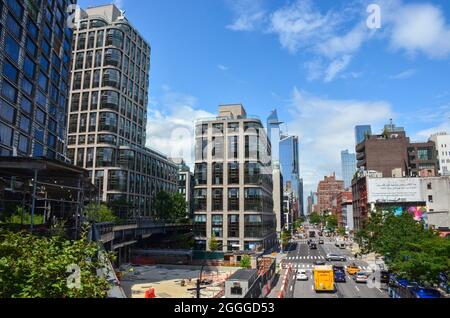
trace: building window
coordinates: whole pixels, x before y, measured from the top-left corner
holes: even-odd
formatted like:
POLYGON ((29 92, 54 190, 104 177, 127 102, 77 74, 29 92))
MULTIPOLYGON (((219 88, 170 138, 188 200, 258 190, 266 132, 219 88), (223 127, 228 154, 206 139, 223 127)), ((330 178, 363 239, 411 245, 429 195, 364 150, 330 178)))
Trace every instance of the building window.
POLYGON ((96 167, 111 167, 115 165, 115 161, 116 161, 114 149, 110 148, 97 148, 96 163, 96 167))
POLYGON ((19 141, 18 150, 24 154, 28 154, 29 150, 29 139, 23 135, 19 135, 19 141))
POLYGON ((239 211, 239 188, 231 188, 229 189, 228 190, 228 211, 239 211))
POLYGON ((196 152, 195 157, 196 155, 196 160, 207 160, 208 142, 207 138, 197 138, 196 141, 196 152))
POLYGON ((195 215, 194 220, 194 235, 197 237, 206 237, 207 217, 206 215, 195 215))
POLYGON ((228 163, 228 184, 239 184, 239 163, 237 162, 230 162, 232 163, 228 163))
POLYGON ((245 215, 245 237, 251 237, 258 238, 263 236, 263 227, 262 216, 260 215, 245 215))
POLYGON ((207 183, 207 165, 206 163, 202 163, 200 164, 196 164, 195 167, 195 181, 196 185, 206 185, 207 183))
POLYGON ((231 238, 239 238, 240 234, 240 228, 239 215, 228 215, 228 237, 231 238))
POLYGON ((212 215, 212 221, 211 226, 212 224, 211 230, 211 234, 216 237, 223 237, 223 216, 221 215, 212 215))
POLYGON ((224 125, 222 124, 214 124, 212 125, 213 133, 214 134, 223 134, 224 132, 224 125))
POLYGON ((0 122, 0 143, 7 146, 11 146, 12 144, 12 138, 13 132, 11 128, 5 125, 0 122))
POLYGON ((228 158, 231 159, 238 159, 239 155, 239 137, 237 136, 232 136, 228 137, 228 158))
POLYGON ((238 133, 239 131, 239 124, 238 122, 236 123, 228 123, 228 133, 238 133))
POLYGON ((261 189, 257 188, 249 188, 245 189, 245 211, 255 211, 262 212, 262 193, 261 189))
POLYGON ((212 158, 215 159, 223 159, 224 151, 224 138, 222 137, 213 137, 212 142, 212 158))
POLYGON ((108 176, 108 190, 113 191, 117 191, 126 192, 127 190, 127 184, 128 182, 127 177, 128 175, 126 171, 109 171, 108 176))
POLYGON ((244 171, 245 181, 246 184, 259 184, 261 181, 261 173, 260 169, 261 165, 259 163, 255 162, 246 162, 244 171))
POLYGON ((214 163, 212 164, 213 170, 213 185, 222 185, 223 183, 223 164, 221 163, 214 163))
POLYGON ((212 200, 212 210, 215 211, 223 211, 223 190, 221 189, 213 189, 212 192, 213 197, 212 200))
POLYGON ((428 196, 428 201, 431 203, 433 203, 433 196, 431 195, 428 196))
POLYGON ((16 111, 14 107, 13 107, 7 103, 0 99, 0 118, 1 118, 9 123, 13 124, 15 120, 16 111))
POLYGON ((16 103, 17 97, 17 89, 15 88, 7 82, 5 81, 3 81, 2 86, 2 95, 10 102, 14 104, 16 103))
POLYGON ((195 210, 198 211, 206 211, 207 209, 207 189, 196 189, 194 193, 194 202, 195 210))
POLYGON ((427 189, 430 190, 432 190, 432 184, 430 183, 427 184, 427 189))

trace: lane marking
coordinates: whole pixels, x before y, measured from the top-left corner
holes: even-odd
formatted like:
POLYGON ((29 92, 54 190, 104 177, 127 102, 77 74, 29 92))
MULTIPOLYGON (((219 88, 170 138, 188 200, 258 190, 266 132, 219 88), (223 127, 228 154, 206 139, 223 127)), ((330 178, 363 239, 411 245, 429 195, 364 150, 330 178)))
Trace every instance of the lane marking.
POLYGON ((355 289, 359 292, 360 292, 360 288, 359 290, 358 286, 355 285, 355 289))

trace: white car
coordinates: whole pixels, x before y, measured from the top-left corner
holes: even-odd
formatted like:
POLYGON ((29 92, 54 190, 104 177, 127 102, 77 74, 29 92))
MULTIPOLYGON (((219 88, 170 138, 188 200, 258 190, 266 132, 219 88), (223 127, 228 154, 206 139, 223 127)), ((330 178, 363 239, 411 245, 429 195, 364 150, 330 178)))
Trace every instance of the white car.
POLYGON ((308 279, 308 277, 305 270, 300 270, 297 272, 296 279, 299 281, 307 281, 308 279))

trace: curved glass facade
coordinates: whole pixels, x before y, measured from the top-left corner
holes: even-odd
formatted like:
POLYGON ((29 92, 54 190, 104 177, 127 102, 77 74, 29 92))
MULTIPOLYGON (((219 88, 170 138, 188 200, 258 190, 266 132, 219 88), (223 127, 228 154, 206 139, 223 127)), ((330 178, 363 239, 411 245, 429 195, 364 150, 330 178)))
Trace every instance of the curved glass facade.
POLYGON ((72 92, 70 98, 69 134, 70 138, 70 159, 92 171, 93 182, 100 187, 101 199, 121 211, 126 205, 128 215, 150 217, 153 212, 153 199, 159 191, 177 192, 177 167, 163 155, 149 149, 145 148, 150 60, 150 47, 146 42, 121 16, 121 12, 115 7, 110 5, 103 7, 95 7, 87 9, 82 16, 86 17, 81 23, 82 27, 75 32, 73 57, 76 59, 72 69, 72 92), (74 160, 88 155, 90 160, 74 160), (109 15, 101 19, 100 15, 109 15), (82 131, 77 127, 83 127, 82 131))

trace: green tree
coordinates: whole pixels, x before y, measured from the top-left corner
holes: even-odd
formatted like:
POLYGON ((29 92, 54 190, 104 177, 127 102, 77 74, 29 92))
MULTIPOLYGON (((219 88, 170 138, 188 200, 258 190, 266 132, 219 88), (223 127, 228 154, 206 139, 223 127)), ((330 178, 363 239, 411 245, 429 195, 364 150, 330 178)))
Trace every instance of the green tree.
POLYGON ((101 223, 106 222, 116 222, 117 218, 109 207, 104 204, 97 204, 93 203, 86 206, 85 211, 85 216, 88 221, 93 222, 101 223))
POLYGON ((371 216, 364 225, 363 229, 357 233, 356 238, 364 253, 374 252, 384 256, 387 264, 392 271, 401 277, 406 278, 421 283, 425 285, 432 284, 437 282, 439 273, 445 272, 448 273, 450 266, 450 245, 448 241, 440 237, 432 231, 425 229, 423 223, 415 221, 413 217, 409 213, 405 212, 401 215, 396 215, 393 210, 384 211, 378 210, 372 213, 371 216))
POLYGON ((181 194, 177 192, 173 194, 172 195, 171 199, 172 205, 172 220, 178 223, 183 223, 187 221, 187 203, 185 197, 181 194))
POLYGON ((171 216, 172 206, 171 196, 168 192, 162 191, 158 193, 157 194, 155 200, 154 208, 155 210, 154 217, 156 221, 160 222, 164 222, 170 220, 171 216))
POLYGON ((338 226, 338 220, 337 216, 333 215, 330 215, 325 217, 325 222, 326 226, 330 231, 334 232, 338 226))
POLYGON ((0 298, 105 298, 110 287, 106 278, 97 275, 97 269, 105 268, 105 260, 100 261, 98 245, 87 242, 85 234, 81 240, 73 241, 66 240, 59 237, 39 237, 25 232, 15 233, 0 230, 0 298), (71 274, 68 270, 70 265, 77 265, 80 270, 80 289, 72 288, 67 284, 71 274))
POLYGON ((245 255, 241 257, 240 266, 241 267, 245 269, 250 269, 251 267, 251 260, 250 256, 246 255, 245 255))
POLYGON ((346 231, 344 227, 340 227, 337 229, 337 233, 341 236, 345 236, 346 235, 346 231))
POLYGON ((283 247, 288 245, 290 240, 291 240, 292 236, 290 232, 288 231, 283 231, 281 235, 281 239, 283 247))
POLYGON ((314 212, 309 215, 309 219, 311 224, 316 225, 321 224, 322 220, 321 216, 318 213, 314 212))
POLYGON ((209 243, 209 247, 210 251, 214 252, 218 250, 218 242, 216 237, 214 233, 211 238, 209 243))
POLYGON ((154 216, 156 221, 163 222, 184 223, 188 221, 186 212, 187 204, 185 200, 184 196, 179 193, 169 193, 164 191, 160 191, 157 195, 155 199, 155 207, 154 205, 155 212, 154 216))

